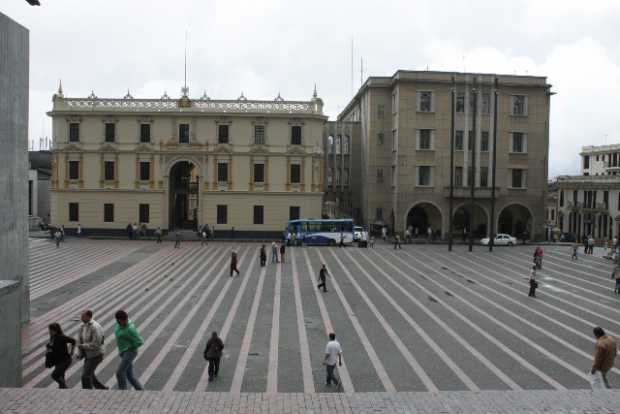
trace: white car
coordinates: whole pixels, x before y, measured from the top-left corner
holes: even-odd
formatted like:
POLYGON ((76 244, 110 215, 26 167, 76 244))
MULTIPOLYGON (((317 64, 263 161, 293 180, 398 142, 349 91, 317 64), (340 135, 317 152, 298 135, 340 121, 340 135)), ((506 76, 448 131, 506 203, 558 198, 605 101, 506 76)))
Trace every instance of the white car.
MULTIPOLYGON (((517 239, 514 237, 508 234, 502 233, 498 233, 500 234, 497 234, 494 240, 494 245, 498 245, 496 246, 503 245, 511 246, 517 244, 517 239)), ((490 242, 490 238, 486 237, 482 239, 481 240, 481 244, 484 245, 488 245, 490 242)))
POLYGON ((364 232, 364 228, 361 226, 354 226, 353 239, 354 241, 358 241, 361 239, 364 232))

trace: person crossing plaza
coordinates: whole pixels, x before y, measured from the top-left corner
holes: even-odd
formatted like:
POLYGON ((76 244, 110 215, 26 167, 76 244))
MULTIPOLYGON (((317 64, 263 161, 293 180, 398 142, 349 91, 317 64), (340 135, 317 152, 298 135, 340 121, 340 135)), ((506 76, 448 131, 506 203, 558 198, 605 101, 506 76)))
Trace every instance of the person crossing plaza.
POLYGON ((538 269, 542 269, 542 265, 544 252, 542 247, 541 246, 537 246, 534 252, 533 259, 536 268, 538 269))
POLYGON ((319 282, 320 282, 317 286, 317 287, 320 291, 321 287, 323 288, 323 292, 327 292, 326 283, 326 279, 328 272, 325 264, 323 264, 320 270, 319 275, 319 282))
POLYGON ((259 257, 260 259, 260 266, 263 267, 266 265, 267 257, 265 245, 263 244, 260 249, 259 257))
POLYGON ((133 386, 135 390, 142 390, 143 388, 140 382, 134 375, 134 361, 137 357, 139 347, 143 345, 144 341, 136 329, 133 323, 129 318, 127 313, 123 310, 118 310, 115 315, 116 322, 115 333, 116 343, 121 361, 116 372, 116 376, 119 390, 127 390, 127 381, 133 386))
POLYGON ((62 234, 59 229, 57 229, 54 234, 54 239, 55 241, 56 247, 57 249, 60 245, 61 240, 62 242, 62 234))
POLYGON ((611 275, 611 278, 616 280, 615 281, 614 292, 616 295, 620 295, 620 265, 616 265, 611 275))
POLYGON ((162 232, 161 227, 157 227, 156 231, 155 229, 156 243, 162 243, 162 232))
POLYGON ((233 277, 233 273, 236 272, 238 276, 240 273, 237 266, 238 262, 238 257, 237 252, 233 250, 231 253, 230 272, 230 277, 233 277))
POLYGON ((330 387, 333 381, 335 386, 340 386, 340 381, 335 374, 336 370, 336 366, 342 366, 342 349, 340 343, 336 339, 336 334, 332 332, 329 335, 329 341, 326 346, 325 350, 325 354, 323 363, 326 367, 326 386, 330 387))
MULTIPOLYGON (((600 327, 594 327, 593 332, 594 336, 596 339, 593 364, 590 373, 594 378, 599 372, 603 383, 601 388, 611 388, 607 375, 610 370, 614 367, 617 354, 617 344, 615 338, 605 333, 605 331, 600 327)), ((594 383, 592 388, 595 388, 594 383)), ((593 377, 593 383, 595 380, 593 377)))
POLYGON ((98 365, 103 361, 104 353, 104 333, 100 324, 93 319, 93 311, 87 310, 81 314, 82 325, 78 337, 78 359, 84 359, 84 362, 81 379, 82 389, 109 389, 99 381, 95 374, 98 365))
POLYGON ((571 250, 571 260, 578 260, 578 245, 576 242, 572 245, 571 250))
POLYGON ((271 263, 277 263, 279 262, 278 257, 278 248, 276 243, 274 242, 272 242, 271 247, 271 263))
POLYGON ((402 246, 401 244, 400 237, 397 233, 394 237, 394 250, 398 250, 396 249, 402 250, 402 246))
POLYGON ((538 284, 536 280, 536 265, 533 265, 530 272, 529 280, 529 284, 530 288, 528 296, 531 297, 536 297, 536 290, 538 286, 538 284))
POLYGON ((63 389, 67 388, 65 377, 65 373, 71 364, 76 342, 73 338, 66 336, 58 323, 51 323, 48 328, 50 338, 46 348, 45 364, 47 368, 54 368, 51 375, 52 379, 59 384, 59 388, 63 389))
POLYGON ((214 330, 211 337, 207 343, 204 352, 204 357, 208 362, 208 381, 211 382, 217 378, 219 371, 220 361, 222 356, 222 352, 224 348, 224 344, 222 340, 214 330))
POLYGON ((286 247, 284 241, 280 246, 280 259, 282 263, 285 263, 285 255, 286 247))
POLYGON ((175 241, 174 248, 180 248, 181 242, 181 233, 178 229, 175 233, 175 241))

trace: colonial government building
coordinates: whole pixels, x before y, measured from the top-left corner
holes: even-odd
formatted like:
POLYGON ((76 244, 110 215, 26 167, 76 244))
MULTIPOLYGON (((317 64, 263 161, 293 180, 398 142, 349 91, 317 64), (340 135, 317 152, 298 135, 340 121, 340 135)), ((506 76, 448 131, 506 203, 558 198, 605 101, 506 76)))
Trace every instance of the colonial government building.
POLYGON ((241 95, 237 100, 212 100, 205 94, 201 99, 191 99, 185 86, 180 100, 166 96, 154 99, 135 99, 130 94, 118 99, 99 98, 93 93, 87 98, 66 98, 60 86, 53 98, 53 109, 48 113, 53 119, 53 134, 55 141, 53 152, 50 208, 52 223, 73 228, 79 223, 82 227, 100 232, 122 230, 130 223, 146 224, 151 230, 157 227, 164 229, 190 228, 207 223, 218 231, 232 229, 250 233, 281 232, 289 219, 321 216, 323 189, 323 135, 327 118, 323 113, 323 102, 315 93, 310 101, 285 101, 279 95, 274 101, 252 101, 241 95))

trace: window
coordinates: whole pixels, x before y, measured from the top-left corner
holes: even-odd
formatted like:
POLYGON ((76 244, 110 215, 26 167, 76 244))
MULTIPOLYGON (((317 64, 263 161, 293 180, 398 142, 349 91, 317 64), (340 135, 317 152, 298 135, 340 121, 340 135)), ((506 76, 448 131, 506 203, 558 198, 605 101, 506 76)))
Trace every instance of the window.
POLYGON ((301 145, 302 139, 302 127, 300 126, 292 126, 291 129, 291 145, 301 145))
POLYGON ((607 209, 608 209, 609 201, 609 191, 604 191, 603 194, 603 198, 604 208, 607 209))
POLYGON ((454 186, 457 187, 462 187, 463 185, 463 167, 459 166, 460 167, 455 167, 454 178, 454 186))
POLYGON ((70 203, 69 204, 69 221, 72 222, 78 222, 79 220, 79 204, 74 202, 70 203))
POLYGON ((143 143, 150 143, 151 141, 151 125, 149 124, 140 124, 140 142, 143 143))
POLYGON ((189 124, 179 124, 179 143, 185 144, 189 143, 190 138, 189 135, 189 124))
POLYGON ((464 131, 458 129, 455 133, 455 140, 454 149, 457 151, 463 151, 464 149, 464 141, 463 143, 464 137, 464 131))
POLYGON ((488 171, 489 173, 488 167, 480 167, 480 180, 479 184, 481 188, 485 188, 488 187, 488 171))
POLYGON ((472 181, 473 177, 473 169, 470 165, 467 169, 467 180, 466 184, 468 187, 471 186, 472 181))
POLYGON ((527 151, 527 143, 526 136, 524 133, 518 132, 514 132, 511 134, 512 138, 511 152, 516 153, 526 153, 527 151))
POLYGON ((254 166, 254 182, 257 183, 263 183, 264 181, 264 164, 262 163, 255 163, 254 166))
POLYGON ((140 164, 140 180, 142 181, 146 181, 150 180, 150 162, 146 161, 148 162, 141 161, 140 164))
POLYGON ((385 117, 385 109, 383 104, 378 104, 377 109, 377 118, 382 119, 385 117))
POLYGON ((559 203, 560 207, 563 207, 564 205, 564 192, 562 189, 560 192, 560 196, 559 203))
POLYGON ((227 224, 227 205, 217 205, 217 224, 227 224))
POLYGON ((349 184, 349 169, 345 168, 344 170, 343 168, 343 184, 344 186, 348 186, 349 184))
POLYGON ((265 143, 265 126, 263 125, 255 125, 254 128, 254 144, 259 145, 264 145, 265 143))
POLYGON ((221 144, 228 144, 229 142, 229 125, 218 125, 218 143, 221 144))
POLYGON ((432 99, 432 92, 428 91, 421 91, 423 92, 418 92, 418 108, 417 108, 419 112, 432 112, 433 110, 432 99))
POLYGON ((290 206, 289 209, 289 220, 296 220, 300 218, 300 207, 298 206, 290 206))
POLYGON ((585 155, 583 161, 584 167, 582 168, 586 169, 589 169, 589 165, 590 157, 591 156, 585 155))
POLYGON ((429 166, 418 166, 417 169, 417 185, 420 186, 431 186, 431 167, 429 166))
POLYGON ((376 177, 377 175, 377 183, 383 183, 384 181, 384 177, 383 168, 377 168, 376 177))
POLYGON ((290 182, 296 184, 300 183, 301 181, 301 168, 300 164, 291 164, 290 167, 290 182))
POLYGON ((113 161, 104 161, 104 180, 109 181, 111 181, 115 179, 115 162, 113 161))
POLYGON ((465 103, 465 96, 464 92, 458 92, 456 98, 456 112, 462 113, 463 111, 464 113, 465 103))
POLYGON ((70 123, 69 126, 69 142, 79 142, 80 128, 80 124, 78 123, 70 123))
MULTIPOLYGON (((578 202, 578 192, 579 191, 575 190, 573 192, 573 204, 576 206, 578 202)), ((620 197, 620 194, 619 195, 620 197)))
POLYGON ((433 130, 429 129, 420 129, 416 132, 418 133, 417 148, 419 150, 432 150, 433 148, 432 142, 433 130))
POLYGON ((599 160, 599 156, 597 155, 595 159, 596 159, 597 163, 599 160))
POLYGON ((514 188, 526 188, 526 170, 520 169, 512 169, 512 180, 511 187, 514 188))
POLYGON ((150 221, 150 205, 148 204, 139 204, 139 223, 149 223, 150 221))
POLYGON ((228 181, 228 163, 226 162, 218 162, 217 166, 218 166, 217 172, 218 170, 217 178, 218 176, 218 182, 223 183, 229 182, 228 181))
POLYGON ((115 124, 113 123, 105 123, 105 142, 114 142, 115 140, 115 124))
POLYGON ((349 143, 350 139, 349 136, 346 136, 342 138, 342 152, 344 155, 348 155, 349 153, 349 143))
POLYGON ((253 211, 253 223, 256 224, 264 224, 264 206, 254 206, 253 211))
POLYGON ((69 179, 72 180, 78 180, 79 178, 79 161, 69 161, 69 179))
POLYGON ((527 101, 527 96, 523 95, 511 95, 511 115, 521 116, 525 116, 528 114, 527 101))
POLYGON ((383 219, 383 209, 381 207, 377 207, 376 210, 375 216, 377 221, 382 221, 383 219))
POLYGON ((377 135, 377 139, 378 145, 383 145, 384 143, 384 134, 383 132, 379 132, 377 135))
POLYGON ((105 203, 104 206, 104 222, 113 222, 114 220, 114 204, 109 203, 105 203))
POLYGON ((482 131, 481 134, 480 151, 483 152, 488 152, 489 150, 489 132, 487 131, 482 131))
POLYGON ((335 152, 337 155, 341 154, 341 137, 339 134, 336 138, 335 143, 335 152))

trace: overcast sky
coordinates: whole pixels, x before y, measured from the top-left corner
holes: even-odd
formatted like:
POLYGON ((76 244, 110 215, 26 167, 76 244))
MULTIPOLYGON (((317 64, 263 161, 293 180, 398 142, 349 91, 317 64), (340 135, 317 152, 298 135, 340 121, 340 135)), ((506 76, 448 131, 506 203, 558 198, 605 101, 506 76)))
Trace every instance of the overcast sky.
POLYGON ((65 96, 84 97, 93 90, 98 97, 122 97, 129 89, 135 98, 160 97, 166 90, 171 97, 179 97, 183 79, 184 37, 188 30, 188 82, 191 97, 201 96, 204 90, 214 99, 235 99, 243 92, 250 99, 273 99, 279 91, 285 99, 310 99, 315 81, 327 113, 333 120, 351 98, 351 39, 354 38, 355 88, 360 86, 360 57, 364 58, 364 75, 390 76, 398 69, 417 69, 473 71, 547 76, 556 93, 551 103, 550 175, 578 173, 580 146, 593 144, 620 143, 620 0, 474 0, 448 1, 440 0, 326 1, 146 0, 41 0, 42 7, 30 7, 25 0, 9 0, 0 7, 1 11, 30 29, 30 138, 37 141, 42 133, 50 135, 51 123, 44 113, 51 109, 51 97, 62 78, 65 96))

